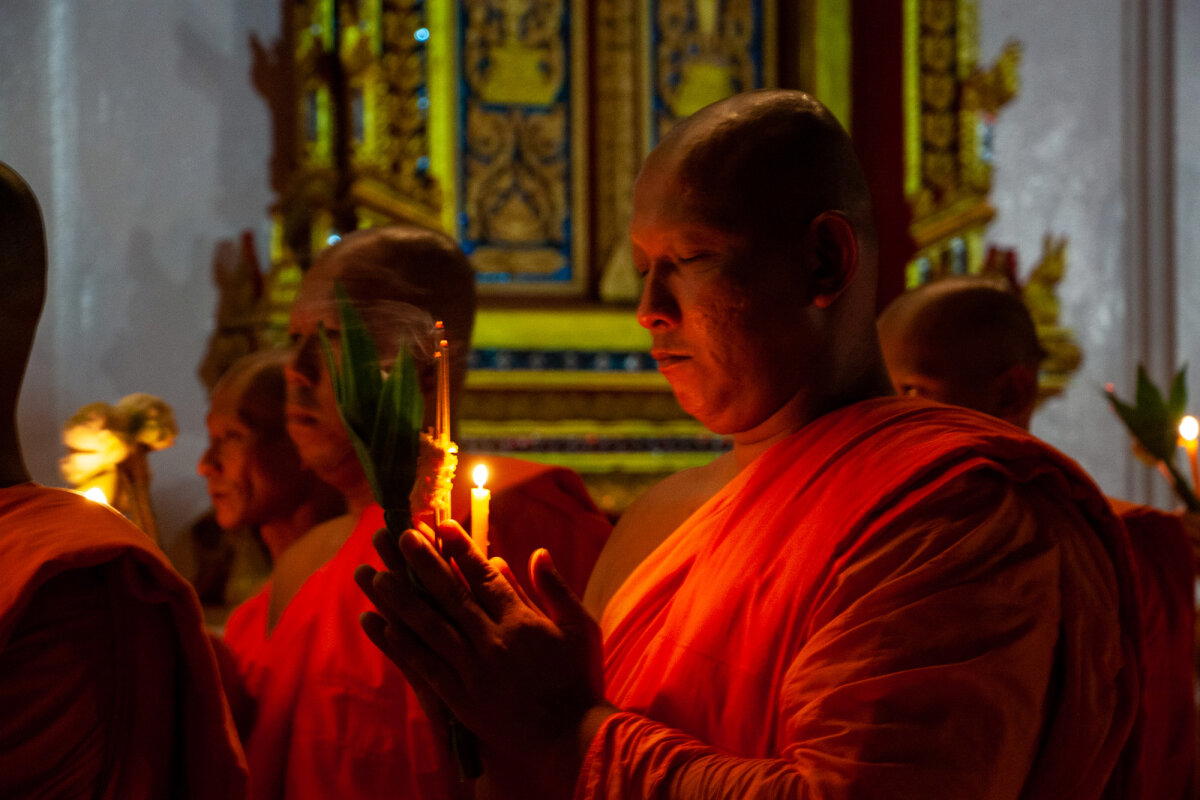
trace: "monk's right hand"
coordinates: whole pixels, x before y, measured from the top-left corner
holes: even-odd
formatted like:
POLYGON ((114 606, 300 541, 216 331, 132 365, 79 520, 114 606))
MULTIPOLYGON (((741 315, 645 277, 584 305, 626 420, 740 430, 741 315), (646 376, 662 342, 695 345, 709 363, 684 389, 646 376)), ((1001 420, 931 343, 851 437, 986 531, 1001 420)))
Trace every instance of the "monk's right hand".
POLYGON ((427 685, 480 740, 486 778, 499 797, 507 795, 506 785, 527 795, 536 787, 541 797, 570 796, 589 736, 614 709, 603 700, 600 630, 554 568, 548 552, 539 549, 530 560, 530 572, 536 603, 524 596, 499 558, 485 561, 456 522, 439 527, 443 554, 437 552, 429 535, 409 530, 400 537, 398 553, 392 537, 376 537, 376 546, 390 570, 378 572, 362 570, 360 580, 381 616, 364 620, 364 627, 385 653, 414 681, 427 685), (419 592, 403 570, 410 567, 423 586, 419 592))

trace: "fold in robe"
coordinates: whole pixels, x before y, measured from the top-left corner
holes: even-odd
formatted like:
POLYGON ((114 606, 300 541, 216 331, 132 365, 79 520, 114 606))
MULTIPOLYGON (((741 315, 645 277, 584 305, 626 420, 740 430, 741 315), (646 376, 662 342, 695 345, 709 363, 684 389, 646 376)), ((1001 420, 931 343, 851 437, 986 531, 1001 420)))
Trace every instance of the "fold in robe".
POLYGON ((1129 532, 1138 582, 1143 636, 1142 729, 1141 753, 1138 759, 1139 796, 1159 800, 1182 800, 1195 797, 1196 741, 1196 708, 1194 691, 1195 579, 1191 542, 1178 516, 1145 506, 1110 499, 1111 504, 1129 532))
POLYGON ((1128 781, 1123 750, 1135 727, 1139 646, 1128 540, 1098 491, 1071 461, 1015 428, 968 411, 887 397, 854 405, 820 418, 763 454, 679 527, 631 574, 604 610, 607 697, 623 711, 604 722, 586 754, 576 790, 577 798, 963 798, 1095 798, 1122 792, 1128 781))
POLYGON ((0 711, 0 797, 190 798, 237 800, 245 791, 245 765, 224 699, 196 594, 141 531, 110 509, 66 491, 27 484, 0 489, 0 711))
MULTIPOLYGON (((383 568, 370 540, 384 524, 381 509, 371 505, 336 555, 309 578, 287 605, 269 636, 266 629, 270 585, 233 612, 224 631, 254 717, 246 744, 253 800, 414 798, 436 800, 447 796, 452 781, 445 742, 435 741, 432 728, 401 673, 368 639, 359 626, 359 614, 372 608, 353 580, 353 571, 363 563, 383 568)), ((563 574, 579 594, 611 528, 606 518, 595 508, 578 475, 568 470, 499 457, 487 457, 491 473, 491 554, 503 556, 522 578, 529 555, 539 546, 551 549, 563 574)), ((463 458, 453 500, 453 515, 469 529, 469 482, 464 479, 476 459, 463 458)))

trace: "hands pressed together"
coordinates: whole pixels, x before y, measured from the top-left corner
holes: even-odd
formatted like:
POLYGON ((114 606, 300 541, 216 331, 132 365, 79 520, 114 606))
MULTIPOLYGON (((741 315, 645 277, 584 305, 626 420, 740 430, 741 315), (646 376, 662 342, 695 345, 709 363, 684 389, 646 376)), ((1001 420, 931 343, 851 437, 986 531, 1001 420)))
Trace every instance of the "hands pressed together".
POLYGON ((548 551, 538 549, 529 561, 533 598, 527 595, 503 559, 485 560, 457 522, 440 525, 437 535, 424 524, 395 538, 383 529, 376 534, 375 545, 388 569, 380 572, 364 564, 355 579, 380 613, 364 613, 361 622, 368 636, 405 674, 436 726, 446 723, 446 708, 479 738, 485 774, 479 789, 481 796, 517 796, 570 797, 585 749, 601 721, 616 710, 603 700, 600 629, 555 570, 548 551), (410 568, 422 589, 405 573, 410 568))

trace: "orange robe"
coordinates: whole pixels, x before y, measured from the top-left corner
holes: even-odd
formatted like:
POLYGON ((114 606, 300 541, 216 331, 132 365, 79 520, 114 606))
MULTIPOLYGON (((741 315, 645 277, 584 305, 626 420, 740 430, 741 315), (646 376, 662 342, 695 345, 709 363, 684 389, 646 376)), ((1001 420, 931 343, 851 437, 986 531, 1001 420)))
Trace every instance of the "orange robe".
POLYGON ((1160 800, 1182 800, 1195 797, 1196 739, 1194 681, 1194 642, 1195 620, 1193 555, 1190 540, 1178 516, 1145 506, 1109 500, 1130 534, 1139 590, 1144 647, 1142 693, 1142 731, 1138 775, 1142 785, 1138 796, 1160 800))
MULTIPOLYGON (((359 615, 372 608, 351 577, 363 562, 383 568, 370 540, 383 523, 382 510, 372 505, 337 554, 306 581, 286 607, 268 636, 266 625, 270 586, 234 611, 226 627, 225 639, 238 665, 242 687, 251 700, 255 715, 246 744, 251 780, 251 797, 257 800, 414 798, 433 800, 447 796, 452 780, 444 743, 435 741, 430 725, 400 671, 373 646, 359 627, 359 615)), ((593 505, 578 475, 570 471, 506 458, 488 457, 492 473, 491 554, 503 556, 523 576, 529 555, 539 546, 551 549, 569 582, 580 593, 609 532, 609 522, 593 505)), ((469 481, 459 478, 453 500, 454 517, 469 527, 469 481)), ((475 459, 465 458, 459 468, 468 472, 475 459)))
POLYGON ((607 697, 623 711, 604 722, 586 754, 576 792, 577 798, 966 798, 1091 799, 1124 787, 1125 744, 1133 729, 1137 698, 1137 611, 1125 534, 1095 487, 1069 460, 1013 427, 965 410, 888 397, 858 404, 820 418, 762 455, 680 526, 628 578, 603 613, 607 697))
POLYGON ((220 687, 214 656, 204 633, 200 606, 193 590, 140 530, 111 510, 71 492, 27 484, 0 489, 0 705, 0 797, 191 798, 229 800, 244 796, 245 764, 220 687))

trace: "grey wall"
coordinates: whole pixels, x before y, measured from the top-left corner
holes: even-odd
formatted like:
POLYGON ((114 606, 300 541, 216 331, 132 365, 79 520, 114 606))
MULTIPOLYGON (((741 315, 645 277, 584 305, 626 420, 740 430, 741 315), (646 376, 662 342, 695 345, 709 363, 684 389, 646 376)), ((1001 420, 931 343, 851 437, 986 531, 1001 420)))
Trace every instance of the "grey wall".
POLYGON ((203 446, 204 391, 195 373, 211 327, 215 296, 209 266, 214 242, 245 227, 267 232, 269 132, 267 108, 250 87, 249 33, 271 40, 278 34, 278 3, 235 0, 5 0, 0 28, 0 157, 23 174, 39 196, 47 223, 51 269, 49 297, 26 382, 19 417, 28 462, 37 481, 62 486, 56 463, 62 452, 58 430, 68 414, 89 401, 114 401, 135 390, 158 394, 174 406, 183 432, 174 448, 151 456, 155 500, 166 537, 175 535, 207 505, 203 485, 193 470, 203 446))
MULTIPOLYGON (((1001 113, 996 132, 995 204, 999 215, 990 232, 995 243, 1018 247, 1022 266, 1029 270, 1039 257, 1043 233, 1069 236, 1069 274, 1062 288, 1063 322, 1075 331, 1086 361, 1064 397, 1050 402, 1035 418, 1034 431, 1080 461, 1109 494, 1167 505, 1172 503, 1158 476, 1130 457, 1128 441, 1100 393, 1111 380, 1123 395, 1131 395, 1136 362, 1149 361, 1161 382, 1174 361, 1187 359, 1200 332, 1200 180, 1200 142, 1197 134, 1200 87, 1196 42, 1200 31, 1200 5, 1190 0, 981 0, 981 51, 984 62, 994 57, 1011 37, 1025 44, 1020 95, 1001 113)), ((1200 411, 1200 359, 1196 358, 1191 383, 1192 408, 1200 411)))

